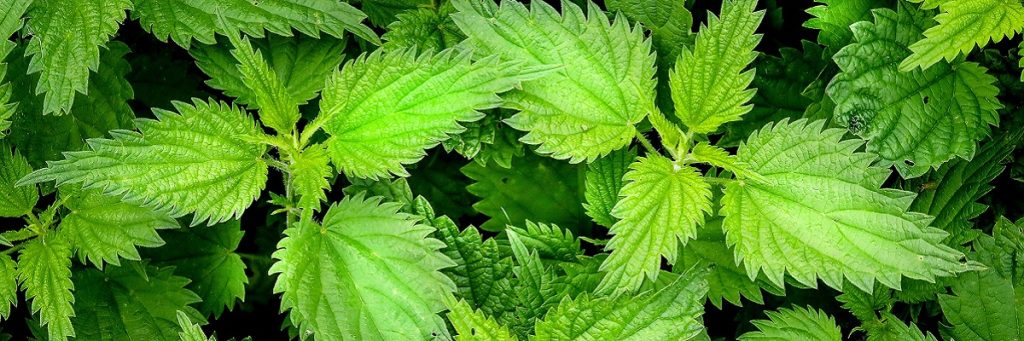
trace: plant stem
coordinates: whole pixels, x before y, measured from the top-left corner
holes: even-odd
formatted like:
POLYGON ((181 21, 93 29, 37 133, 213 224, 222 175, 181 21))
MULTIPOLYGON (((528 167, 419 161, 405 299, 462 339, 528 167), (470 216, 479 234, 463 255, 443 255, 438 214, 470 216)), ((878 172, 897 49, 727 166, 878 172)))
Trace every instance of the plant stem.
POLYGON ((638 131, 636 134, 636 137, 648 152, 659 154, 661 153, 656 149, 655 149, 653 145, 642 133, 638 131))

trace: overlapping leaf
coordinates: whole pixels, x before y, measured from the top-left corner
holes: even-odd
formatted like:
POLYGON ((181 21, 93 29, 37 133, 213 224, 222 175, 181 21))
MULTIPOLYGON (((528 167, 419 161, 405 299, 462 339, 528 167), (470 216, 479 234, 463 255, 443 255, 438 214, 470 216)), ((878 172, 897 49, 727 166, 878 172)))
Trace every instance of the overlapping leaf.
POLYGON ((504 96, 507 106, 521 111, 506 121, 511 127, 528 132, 520 141, 538 145, 537 152, 575 163, 593 160, 628 144, 636 133, 635 127, 654 106, 655 58, 651 51, 651 43, 638 27, 631 28, 625 19, 617 19, 611 24, 603 11, 591 2, 585 12, 574 4, 566 3, 561 15, 552 7, 542 2, 532 2, 529 8, 519 2, 506 0, 497 5, 490 1, 480 2, 458 0, 452 2, 459 11, 451 16, 468 37, 467 41, 481 56, 498 55, 505 59, 524 63, 529 66, 555 65, 561 67, 558 71, 539 80, 523 83, 521 88, 504 96))
POLYGON ((924 38, 916 41, 908 48, 914 52, 899 64, 900 71, 909 71, 918 67, 926 69, 943 59, 952 62, 957 56, 971 52, 976 47, 983 47, 991 41, 997 43, 1006 38, 1011 38, 1024 28, 1024 7, 1019 0, 952 0, 936 2, 921 0, 910 0, 914 2, 924 2, 921 8, 933 8, 937 6, 942 12, 933 19, 939 23, 923 32, 924 38))
POLYGON ((151 209, 123 202, 119 198, 104 195, 98 190, 74 191, 69 195, 62 188, 62 193, 69 196, 65 201, 65 206, 70 212, 62 218, 60 225, 61 233, 65 235, 83 263, 88 260, 102 270, 104 264, 121 265, 121 259, 141 260, 137 247, 157 247, 163 245, 164 241, 158 234, 157 230, 179 228, 178 222, 165 213, 157 212, 151 209))

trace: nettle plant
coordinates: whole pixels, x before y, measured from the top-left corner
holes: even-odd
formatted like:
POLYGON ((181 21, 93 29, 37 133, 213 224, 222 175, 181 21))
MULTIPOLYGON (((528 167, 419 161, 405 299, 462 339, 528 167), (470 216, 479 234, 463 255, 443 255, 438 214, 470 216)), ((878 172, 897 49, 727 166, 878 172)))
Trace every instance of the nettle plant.
POLYGON ((780 57, 758 55, 763 21, 779 26, 784 12, 770 0, 768 20, 754 0, 726 0, 697 27, 685 1, 619 0, 524 4, 510 0, 393 1, 363 0, 358 8, 339 1, 0 0, 1 55, 7 63, 0 95, 0 216, 9 217, 0 238, 0 317, 9 331, 20 301, 34 337, 52 340, 204 340, 219 327, 215 321, 247 299, 279 302, 286 332, 294 338, 328 340, 677 340, 721 338, 835 341, 849 336, 883 340, 1015 340, 1024 332, 1023 226, 995 215, 993 228, 974 225, 989 207, 981 203, 1021 138, 1019 123, 992 133, 1001 116, 1000 88, 1014 89, 1018 71, 999 50, 975 51, 1005 79, 972 60, 975 47, 1010 38, 1024 26, 1024 8, 1017 0, 877 1, 818 1, 803 26, 819 30, 818 41, 780 50, 780 57), (201 99, 205 90, 156 53, 132 60, 131 46, 113 39, 128 16, 147 32, 187 50, 214 90, 233 100, 201 99), (260 255, 237 252, 245 234, 259 234, 271 249, 260 255), (159 85, 131 81, 153 73, 192 100, 178 101, 159 85), (153 116, 137 117, 129 102, 139 91, 153 116), (262 225, 246 225, 265 200, 272 208, 262 225), (453 167, 445 151, 471 159, 453 167), (712 332, 723 323, 731 335, 712 332))

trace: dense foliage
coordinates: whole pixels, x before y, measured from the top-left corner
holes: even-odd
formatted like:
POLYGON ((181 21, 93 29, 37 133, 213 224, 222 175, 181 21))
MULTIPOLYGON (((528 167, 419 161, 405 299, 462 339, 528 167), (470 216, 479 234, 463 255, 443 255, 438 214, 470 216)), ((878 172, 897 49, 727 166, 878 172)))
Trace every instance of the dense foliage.
POLYGON ((1024 17, 1021 0, 824 0, 788 1, 580 0, 519 2, 514 0, 62 0, 0 0, 0 184, 0 339, 79 340, 209 340, 214 339, 435 340, 1019 340, 1024 333, 1024 219, 1024 163, 1016 161, 1024 132, 1020 38, 1024 17))

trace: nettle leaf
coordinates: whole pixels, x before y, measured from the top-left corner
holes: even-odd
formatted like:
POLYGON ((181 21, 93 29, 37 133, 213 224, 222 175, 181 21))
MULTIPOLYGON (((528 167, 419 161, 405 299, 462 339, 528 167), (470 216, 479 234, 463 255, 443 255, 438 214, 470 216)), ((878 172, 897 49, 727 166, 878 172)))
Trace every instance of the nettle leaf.
POLYGON ((619 219, 609 230, 613 236, 605 248, 612 251, 600 268, 607 273, 597 289, 598 292, 615 292, 637 290, 645 277, 655 281, 659 271, 662 257, 674 264, 678 251, 678 245, 696 236, 697 226, 703 224, 705 214, 711 213, 711 196, 710 185, 704 181, 702 175, 697 169, 680 164, 656 154, 637 159, 624 176, 625 184, 619 193, 621 199, 615 205, 610 214, 619 219))
POLYGON ((950 233, 949 246, 961 245, 976 238, 982 231, 974 228, 970 221, 988 210, 988 206, 977 201, 993 189, 991 182, 1004 171, 1006 160, 1010 155, 1021 135, 1017 133, 998 137, 983 145, 972 160, 956 160, 945 164, 937 170, 922 177, 906 181, 902 186, 905 190, 919 192, 909 209, 913 211, 928 214, 935 217, 932 226, 945 230, 950 233))
MULTIPOLYGON (((261 39, 250 39, 251 45, 257 50, 274 75, 286 89, 291 99, 302 105, 315 98, 322 89, 328 76, 332 74, 341 64, 345 56, 343 51, 346 44, 346 39, 336 39, 332 37, 314 38, 302 35, 291 37, 271 35, 261 39)), ((254 92, 247 87, 237 61, 232 54, 230 42, 222 42, 216 45, 196 45, 189 50, 189 54, 196 60, 196 65, 211 78, 205 82, 209 86, 223 91, 226 95, 237 98, 234 102, 255 109, 259 108, 254 92)))
POLYGON ((697 336, 702 330, 703 298, 707 290, 707 285, 700 272, 689 271, 657 291, 648 291, 635 296, 627 295, 593 298, 586 294, 574 299, 565 299, 555 308, 548 312, 543 321, 538 322, 536 328, 536 339, 547 340, 688 340, 697 336))
POLYGON ((836 103, 835 118, 852 132, 868 140, 866 151, 880 155, 882 166, 894 165, 904 178, 920 176, 931 167, 935 167, 955 157, 970 159, 974 155, 977 142, 988 134, 990 126, 998 123, 997 109, 1003 107, 996 99, 998 89, 993 85, 995 78, 987 74, 985 68, 969 62, 939 63, 925 70, 916 69, 902 73, 898 68, 899 61, 912 53, 907 47, 931 23, 924 13, 901 4, 898 12, 886 9, 875 10, 875 22, 860 22, 852 26, 857 42, 846 46, 835 55, 834 59, 842 70, 828 86, 827 93, 836 103))
POLYGON ((41 73, 35 90, 36 94, 45 94, 42 106, 42 113, 62 115, 70 111, 78 93, 87 94, 89 71, 96 71, 100 65, 100 47, 107 42, 127 16, 126 11, 133 6, 130 0, 35 0, 27 13, 29 19, 27 24, 33 35, 27 46, 25 53, 33 57, 28 69, 28 73, 41 73))
POLYGON ((7 255, 0 255, 0 321, 7 320, 11 315, 11 308, 16 307, 19 300, 17 295, 18 283, 17 279, 18 273, 17 264, 7 255))
POLYGON ((576 4, 564 3, 562 16, 552 7, 542 2, 532 2, 529 9, 516 1, 503 1, 499 6, 490 1, 475 3, 464 0, 456 0, 451 3, 460 11, 452 15, 456 23, 468 37, 467 44, 473 46, 481 56, 496 55, 531 66, 560 65, 557 71, 541 79, 523 83, 520 88, 503 96, 506 107, 521 111, 504 122, 527 133, 520 141, 537 145, 537 152, 574 163, 593 160, 628 145, 636 133, 635 125, 654 109, 655 85, 655 57, 651 50, 651 42, 638 26, 631 28, 623 17, 611 23, 601 8, 589 1, 587 16, 576 4))
POLYGON ((178 341, 179 326, 177 322, 177 315, 180 310, 190 318, 205 323, 205 319, 189 304, 199 302, 199 297, 183 287, 189 282, 186 278, 173 276, 171 268, 157 268, 136 263, 130 265, 108 267, 102 271, 90 268, 78 269, 74 275, 77 301, 75 303, 78 313, 73 320, 77 334, 74 340, 157 340, 178 341))
POLYGON ((221 103, 196 101, 192 104, 174 102, 179 114, 154 108, 157 120, 139 119, 134 122, 141 132, 115 130, 111 132, 113 139, 88 139, 90 150, 65 153, 65 160, 48 162, 48 168, 38 170, 19 181, 20 185, 56 180, 58 184, 81 183, 85 189, 99 188, 108 193, 123 196, 126 201, 167 212, 175 218, 194 212, 192 226, 205 221, 210 225, 239 217, 258 195, 266 184, 268 168, 263 158, 264 146, 245 140, 263 134, 251 118, 238 108, 221 103))
POLYGON ((500 315, 513 307, 510 279, 513 265, 511 258, 502 254, 494 238, 483 239, 478 230, 471 225, 460 232, 458 227, 448 216, 434 217, 432 210, 426 214, 426 221, 437 229, 433 236, 447 245, 440 251, 455 262, 455 266, 440 270, 456 284, 456 293, 464 302, 490 316, 500 315))
POLYGON ((460 300, 456 302, 447 304, 449 311, 446 315, 457 333, 455 337, 455 341, 513 341, 517 339, 508 329, 500 325, 491 317, 479 310, 474 310, 466 301, 460 300))
POLYGON ((717 308, 722 309, 723 300, 737 306, 744 306, 741 297, 758 304, 764 304, 763 290, 773 295, 785 296, 785 287, 774 284, 763 277, 752 280, 743 267, 738 264, 734 256, 734 251, 727 246, 725 235, 721 228, 722 222, 721 216, 708 221, 702 226, 698 228, 696 238, 688 242, 681 248, 677 262, 673 266, 673 272, 682 269, 689 269, 694 267, 707 268, 705 277, 708 283, 708 300, 717 308))
POLYGON ((834 340, 838 341, 843 339, 843 334, 832 317, 828 316, 825 312, 807 307, 798 307, 794 308, 784 308, 777 311, 766 311, 769 320, 755 320, 750 322, 760 330, 740 335, 739 340, 816 340, 823 341, 834 340))
POLYGON ((564 298, 570 296, 569 288, 561 279, 553 266, 546 266, 536 251, 527 248, 515 231, 509 230, 507 234, 516 265, 513 269, 514 278, 511 282, 513 297, 513 310, 507 312, 499 317, 499 322, 508 327, 520 338, 526 339, 534 329, 537 322, 564 298))
POLYGON ((686 7, 684 2, 668 0, 609 0, 604 3, 611 12, 621 12, 628 17, 643 24, 644 28, 650 30, 654 48, 658 51, 659 67, 669 66, 663 62, 674 63, 680 52, 687 46, 692 44, 693 39, 691 29, 693 22, 692 14, 686 7))
POLYGON ((62 116, 43 115, 43 98, 35 94, 36 81, 39 74, 26 75, 31 58, 22 56, 21 50, 15 50, 8 60, 10 68, 8 75, 14 97, 18 99, 17 112, 14 117, 9 139, 29 161, 34 167, 42 167, 45 161, 60 158, 62 152, 82 149, 86 139, 104 136, 110 130, 130 127, 135 116, 128 102, 134 96, 132 87, 125 77, 132 68, 124 58, 129 51, 126 44, 110 40, 100 52, 100 68, 90 74, 88 85, 88 95, 77 93, 74 105, 70 113, 62 116))
POLYGON ((758 56, 754 50, 761 38, 761 34, 754 34, 764 15, 764 11, 754 11, 756 0, 731 0, 723 2, 719 17, 709 13, 707 24, 702 26, 697 36, 693 50, 683 50, 670 77, 670 81, 676 116, 694 132, 703 133, 713 132, 724 123, 740 120, 752 107, 746 103, 754 96, 755 90, 748 88, 755 75, 754 70, 744 70, 758 56))
POLYGON ((195 0, 135 0, 135 6, 131 18, 139 20, 143 28, 152 33, 158 39, 166 42, 169 38, 182 47, 188 49, 193 39, 204 44, 215 44, 215 33, 225 33, 225 27, 218 24, 222 17, 229 26, 250 36, 261 38, 266 31, 283 36, 292 36, 292 29, 315 38, 319 37, 320 31, 336 38, 343 38, 345 30, 372 43, 379 43, 377 36, 370 28, 361 23, 366 16, 359 10, 344 2, 336 1, 274 0, 251 1, 247 0, 227 0, 217 1, 195 0))
POLYGON ((194 227, 173 231, 166 231, 161 234, 167 243, 164 247, 145 251, 145 255, 155 266, 171 266, 175 275, 186 277, 192 281, 185 287, 194 292, 203 300, 195 307, 204 315, 218 318, 225 309, 231 310, 237 300, 245 300, 245 287, 249 282, 246 272, 246 265, 235 252, 244 234, 237 219, 211 226, 194 227))
POLYGON ((802 26, 819 30, 817 42, 828 47, 833 52, 852 42, 854 38, 850 26, 855 23, 861 21, 871 20, 872 9, 889 6, 892 0, 853 1, 835 0, 814 0, 820 4, 805 10, 813 17, 806 21, 802 26))
POLYGON ((628 172, 630 165, 636 160, 637 150, 630 148, 625 148, 613 152, 587 165, 587 169, 584 195, 587 201, 582 205, 586 210, 586 214, 598 224, 610 228, 617 220, 611 213, 614 206, 619 200, 619 193, 623 185, 623 176, 628 172))
POLYGON ((881 321, 870 324, 862 325, 860 328, 868 332, 867 341, 887 341, 891 340, 908 341, 938 341, 931 333, 924 333, 917 325, 913 324, 908 325, 892 314, 890 313, 884 313, 881 321))
POLYGON ((579 189, 579 178, 583 176, 579 165, 573 165, 542 157, 529 152, 525 157, 513 159, 511 168, 504 168, 496 164, 482 166, 477 163, 469 163, 461 169, 462 173, 476 182, 466 187, 467 191, 482 199, 472 207, 490 218, 480 228, 490 231, 503 231, 506 225, 521 226, 528 220, 549 223, 577 231, 589 223, 582 207, 583 195, 579 189))
POLYGON ((734 247, 737 259, 744 263, 748 275, 754 279, 761 270, 774 284, 782 286, 786 272, 804 286, 815 287, 819 278, 833 288, 842 289, 844 277, 859 289, 870 292, 876 279, 887 287, 900 289, 901 276, 928 281, 970 270, 976 266, 960 261, 965 255, 941 243, 947 235, 944 231, 928 226, 933 219, 926 215, 907 211, 914 198, 914 193, 879 188, 892 171, 874 166, 876 155, 856 151, 863 143, 859 140, 840 141, 845 131, 839 129, 822 129, 824 122, 784 121, 770 124, 750 137, 737 151, 737 157, 766 179, 765 182, 732 182, 725 187, 721 213, 726 217, 723 226, 728 244, 734 247))
POLYGON ((927 69, 941 60, 952 62, 957 56, 971 52, 976 46, 980 48, 985 46, 991 41, 997 43, 1005 38, 1010 39, 1024 28, 1024 7, 1019 1, 1007 0, 954 0, 935 2, 920 0, 910 0, 914 2, 924 2, 921 7, 927 9, 938 7, 942 12, 933 19, 939 23, 923 32, 924 38, 913 43, 909 48, 913 53, 905 58, 899 65, 900 71, 909 71, 918 67, 927 69))
POLYGON ((455 289, 454 283, 438 270, 455 264, 438 250, 445 244, 428 236, 435 228, 417 223, 413 216, 397 212, 402 205, 395 203, 382 203, 379 197, 368 199, 358 195, 347 197, 327 210, 321 226, 306 219, 287 229, 273 257, 278 260, 269 271, 278 275, 274 293, 282 293, 282 309, 290 311, 291 320, 304 338, 314 334, 317 339, 342 340, 388 339, 425 339, 432 335, 447 335, 445 324, 437 313, 445 308, 444 297, 455 289))
POLYGON ((27 300, 31 301, 30 313, 34 314, 39 313, 39 327, 46 327, 48 339, 58 341, 77 335, 70 319, 76 315, 73 305, 76 301, 76 297, 71 292, 74 288, 71 278, 71 261, 72 251, 70 245, 59 235, 48 235, 27 242, 21 251, 18 260, 18 280, 27 300))
POLYGON ((193 323, 188 317, 187 314, 179 310, 176 315, 179 327, 182 331, 178 333, 180 341, 216 341, 216 338, 207 338, 201 327, 197 324, 193 323))
POLYGON ((384 26, 395 21, 399 14, 408 13, 412 10, 428 6, 433 7, 431 0, 362 0, 362 9, 366 14, 371 22, 378 26, 384 26))
POLYGON ((141 260, 137 247, 157 247, 165 244, 158 234, 157 230, 179 228, 178 222, 165 213, 157 212, 151 209, 124 202, 117 197, 104 195, 98 190, 76 190, 66 191, 62 190, 62 196, 67 196, 64 205, 70 212, 62 218, 59 227, 83 263, 87 260, 91 262, 98 268, 102 269, 105 263, 120 266, 120 259, 141 260))
POLYGON ((32 211, 36 204, 39 198, 38 190, 36 186, 32 186, 16 187, 15 184, 18 180, 32 172, 32 168, 27 161, 21 154, 6 143, 0 143, 0 217, 20 217, 32 211))
POLYGON ((414 163, 426 155, 425 150, 464 130, 459 123, 479 120, 485 115, 479 111, 497 107, 501 102, 497 94, 511 89, 523 81, 539 77, 546 72, 544 67, 523 68, 520 63, 503 62, 493 57, 471 62, 469 53, 448 50, 438 53, 429 52, 419 55, 412 49, 388 53, 374 52, 347 63, 342 70, 329 78, 320 103, 321 115, 318 119, 329 137, 325 144, 333 162, 345 175, 374 179, 394 174, 401 176, 409 176, 403 165, 414 163))
POLYGON ((309 147, 296 156, 289 168, 291 172, 291 185, 299 196, 298 206, 307 209, 320 211, 321 203, 327 199, 326 192, 331 187, 328 179, 334 173, 329 163, 329 157, 323 145, 316 144, 309 147))
POLYGON ((1024 231, 1020 222, 1015 224, 1003 218, 999 218, 993 231, 993 236, 983 236, 974 243, 976 251, 971 257, 985 263, 990 269, 962 274, 953 281, 952 295, 940 294, 938 298, 943 313, 951 327, 948 331, 956 340, 1012 340, 1024 335, 1024 270, 1024 243, 1024 231))
POLYGON ((234 48, 230 52, 238 63, 237 68, 241 74, 243 83, 251 92, 253 96, 253 102, 260 110, 260 122, 280 133, 289 133, 293 130, 300 117, 299 108, 299 101, 291 95, 281 79, 277 75, 259 51, 254 49, 248 37, 240 37, 236 32, 227 34, 234 48))
POLYGON ((518 141, 522 133, 504 124, 503 120, 514 114, 512 110, 502 109, 496 109, 488 112, 484 118, 480 120, 464 124, 465 131, 441 143, 446 151, 455 151, 466 158, 485 166, 492 162, 501 167, 510 168, 513 158, 525 156, 525 146, 518 141))
POLYGON ((12 99, 14 91, 12 85, 1 81, 6 77, 7 65, 3 62, 11 52, 14 51, 17 45, 7 39, 23 27, 24 21, 23 16, 26 12, 33 1, 31 0, 0 0, 0 139, 4 138, 11 125, 10 119, 16 114, 17 105, 15 101, 20 99, 12 99))
POLYGON ((556 225, 552 225, 541 223, 534 223, 527 220, 524 228, 509 226, 507 230, 508 233, 515 233, 518 239, 526 247, 536 252, 541 259, 569 262, 575 262, 579 256, 583 256, 583 251, 580 246, 580 241, 569 231, 560 228, 556 225))
POLYGON ((422 51, 439 51, 449 48, 454 47, 465 38, 450 16, 454 9, 449 2, 437 8, 421 8, 397 14, 397 20, 387 25, 388 31, 381 36, 384 41, 382 48, 389 51, 399 50, 409 48, 416 48, 422 51))

